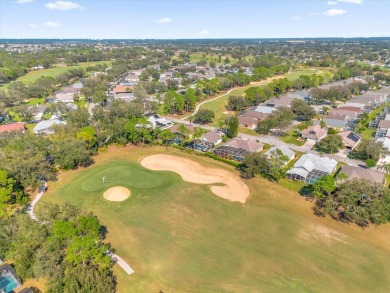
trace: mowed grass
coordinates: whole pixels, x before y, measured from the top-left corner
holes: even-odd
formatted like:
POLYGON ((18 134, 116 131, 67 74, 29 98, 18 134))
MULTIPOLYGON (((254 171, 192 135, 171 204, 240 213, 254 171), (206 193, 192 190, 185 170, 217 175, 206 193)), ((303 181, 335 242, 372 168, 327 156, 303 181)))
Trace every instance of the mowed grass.
MULTIPOLYGON (((20 81, 28 85, 29 84, 33 83, 37 79, 44 76, 45 77, 55 77, 71 69, 83 68, 84 69, 90 66, 93 66, 99 64, 106 64, 110 67, 112 62, 108 61, 102 61, 98 62, 87 62, 79 63, 78 65, 70 66, 58 66, 46 69, 38 70, 31 71, 24 75, 18 78, 16 81, 20 81)), ((2 86, 3 88, 7 88, 9 85, 9 83, 2 86)))
POLYGON ((328 70, 324 68, 307 68, 309 69, 305 69, 292 71, 287 74, 287 78, 292 81, 293 81, 299 78, 299 76, 303 75, 307 75, 310 76, 314 74, 320 75, 320 76, 324 77, 325 81, 327 81, 332 77, 332 73, 328 70))
POLYGON ((178 174, 167 172, 152 172, 141 167, 139 163, 143 157, 158 153, 168 153, 191 158, 206 166, 220 167, 236 172, 231 166, 203 157, 182 153, 178 150, 159 147, 143 148, 130 147, 124 148, 111 147, 108 152, 97 156, 95 165, 85 169, 61 173, 58 181, 49 184, 49 188, 37 208, 49 201, 60 203, 67 202, 78 205, 96 214, 108 230, 107 241, 111 242, 117 253, 129 263, 135 271, 134 275, 127 276, 118 266, 113 267, 118 279, 118 292, 250 292, 387 292, 390 285, 390 226, 386 225, 363 230, 353 225, 348 225, 326 218, 314 216, 310 208, 312 204, 306 201, 296 193, 276 184, 260 178, 245 181, 250 188, 251 196, 246 204, 231 203, 212 194, 208 186, 183 182, 178 174), (128 200, 119 203, 109 202, 103 199, 102 194, 108 187, 122 185, 131 189, 132 195, 128 200), (108 177, 106 185, 100 181, 103 175, 108 177))
MULTIPOLYGON (((227 117, 235 114, 235 112, 233 111, 228 112, 227 108, 229 96, 244 96, 245 92, 248 88, 257 86, 261 86, 265 85, 275 79, 284 77, 284 75, 280 75, 257 82, 251 82, 248 86, 238 87, 232 90, 230 94, 217 99, 206 103, 199 108, 204 109, 213 110, 215 117, 213 121, 212 125, 218 127, 218 121, 227 117)), ((222 95, 224 94, 219 94, 222 95)))

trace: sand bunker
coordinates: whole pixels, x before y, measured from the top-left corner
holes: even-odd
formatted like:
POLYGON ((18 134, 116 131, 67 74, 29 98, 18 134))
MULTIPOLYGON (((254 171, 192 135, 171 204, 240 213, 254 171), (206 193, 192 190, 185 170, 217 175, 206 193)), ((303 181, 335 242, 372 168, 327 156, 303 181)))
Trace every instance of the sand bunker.
POLYGON ((171 155, 159 154, 146 157, 141 162, 142 166, 148 169, 158 171, 171 171, 179 174, 184 181, 200 184, 218 184, 216 183, 225 184, 222 186, 211 186, 211 191, 216 195, 220 197, 231 201, 245 203, 247 198, 249 195, 249 189, 245 183, 241 179, 241 178, 231 172, 222 169, 206 167, 192 160, 171 155))
POLYGON ((115 201, 117 202, 126 200, 130 195, 131 194, 130 190, 124 187, 118 186, 110 188, 104 192, 103 197, 108 200, 111 201, 115 201))

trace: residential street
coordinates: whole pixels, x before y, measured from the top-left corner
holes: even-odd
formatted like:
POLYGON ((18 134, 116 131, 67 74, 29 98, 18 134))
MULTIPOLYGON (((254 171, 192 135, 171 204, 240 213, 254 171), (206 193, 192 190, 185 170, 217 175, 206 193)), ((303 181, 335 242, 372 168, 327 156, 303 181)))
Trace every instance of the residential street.
MULTIPOLYGON (((290 149, 300 152, 305 153, 309 153, 319 155, 317 151, 308 149, 302 146, 298 146, 291 144, 287 144, 275 136, 267 135, 250 135, 242 133, 238 133, 238 137, 239 137, 251 140, 257 140, 263 143, 269 144, 275 146, 288 145, 290 149)), ((335 160, 342 163, 346 163, 355 166, 364 165, 364 163, 360 161, 346 158, 335 154, 326 154, 326 156, 335 160)), ((218 128, 211 126, 192 123, 192 125, 208 130, 215 130, 218 128)), ((177 123, 182 123, 188 125, 191 123, 185 120, 168 117, 165 118, 177 123)))

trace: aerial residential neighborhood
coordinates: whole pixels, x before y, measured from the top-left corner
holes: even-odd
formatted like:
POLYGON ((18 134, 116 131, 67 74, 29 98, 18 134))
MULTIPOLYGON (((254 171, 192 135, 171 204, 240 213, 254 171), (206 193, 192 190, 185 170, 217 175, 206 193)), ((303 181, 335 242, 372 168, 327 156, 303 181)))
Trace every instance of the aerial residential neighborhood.
POLYGON ((0 4, 0 293, 22 293, 237 292, 389 292, 390 285, 390 86, 390 5, 388 1, 354 0, 202 1, 152 0, 70 0, 8 0, 0 4))

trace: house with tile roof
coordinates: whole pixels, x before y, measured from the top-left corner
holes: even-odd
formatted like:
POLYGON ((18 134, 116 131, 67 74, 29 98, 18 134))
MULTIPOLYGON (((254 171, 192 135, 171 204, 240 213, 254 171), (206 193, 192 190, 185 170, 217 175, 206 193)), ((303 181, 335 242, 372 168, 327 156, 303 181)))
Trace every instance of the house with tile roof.
POLYGON ((0 134, 3 133, 17 131, 24 132, 25 130, 25 124, 22 122, 17 122, 15 123, 0 125, 0 134))
POLYGON ((286 164, 295 158, 295 152, 290 149, 287 145, 282 145, 278 147, 275 146, 270 148, 268 151, 264 153, 264 156, 268 157, 268 158, 272 156, 275 152, 280 151, 280 153, 284 156, 288 158, 288 159, 289 160, 284 163, 286 164))
POLYGON ((331 175, 336 169, 337 165, 337 161, 334 160, 327 157, 321 157, 308 153, 307 153, 297 160, 294 165, 286 174, 287 178, 311 184, 315 183, 320 177, 327 175, 331 175))
POLYGON ((352 131, 344 131, 339 134, 342 139, 344 144, 346 148, 352 150, 356 148, 357 146, 361 141, 361 136, 358 134, 352 131))
POLYGON ((327 129, 323 128, 318 124, 317 125, 313 125, 301 131, 300 134, 302 138, 316 142, 317 142, 324 138, 327 134, 327 129))
POLYGON ((379 183, 377 184, 385 185, 386 181, 385 178, 385 174, 371 169, 352 166, 347 164, 345 164, 342 168, 339 173, 343 174, 347 176, 349 180, 356 179, 354 178, 360 179, 364 179, 374 183, 379 183))
POLYGON ((213 144, 214 146, 220 143, 222 143, 222 137, 218 132, 214 131, 212 131, 205 133, 201 138, 201 139, 209 142, 213 144))

